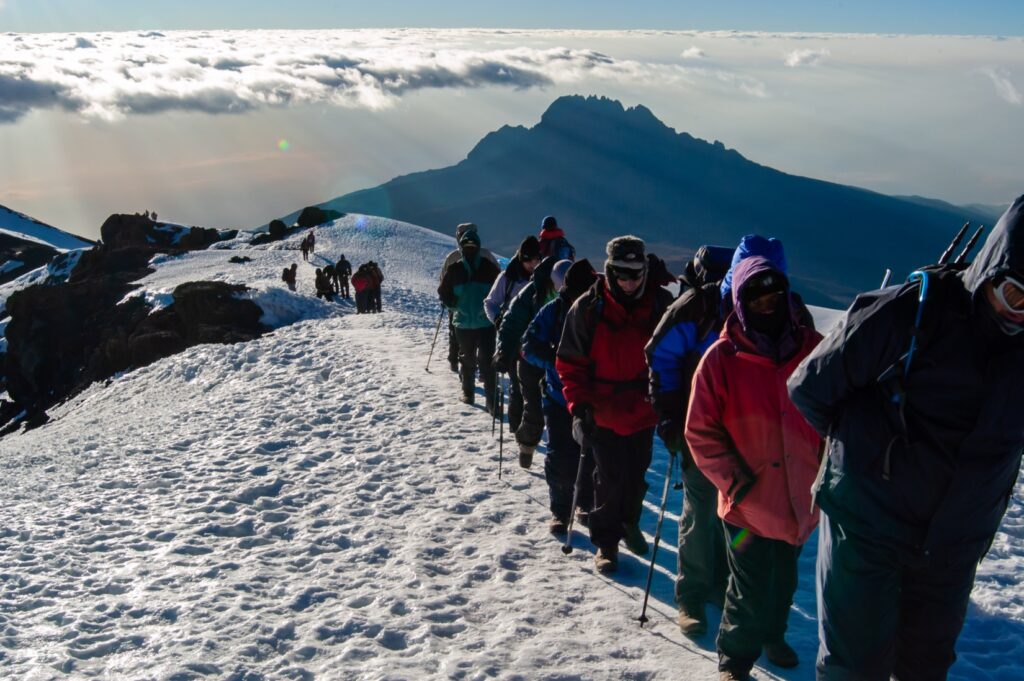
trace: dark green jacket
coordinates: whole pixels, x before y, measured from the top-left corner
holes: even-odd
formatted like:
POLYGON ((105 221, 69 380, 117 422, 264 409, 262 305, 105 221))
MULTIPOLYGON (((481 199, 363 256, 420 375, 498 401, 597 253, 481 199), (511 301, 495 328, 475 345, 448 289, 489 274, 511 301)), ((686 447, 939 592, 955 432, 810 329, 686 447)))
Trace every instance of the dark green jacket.
POLYGON ((500 272, 496 264, 477 253, 469 261, 465 256, 449 265, 444 272, 438 293, 443 304, 454 313, 453 320, 455 327, 463 329, 479 329, 491 326, 491 321, 485 316, 483 302, 500 272))

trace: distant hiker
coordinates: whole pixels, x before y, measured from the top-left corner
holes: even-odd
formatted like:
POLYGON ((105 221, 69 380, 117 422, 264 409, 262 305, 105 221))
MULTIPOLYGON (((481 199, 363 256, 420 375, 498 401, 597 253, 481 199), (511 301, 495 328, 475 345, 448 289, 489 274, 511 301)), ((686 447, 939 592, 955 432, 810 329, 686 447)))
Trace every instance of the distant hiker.
POLYGON ((496 379, 492 361, 495 343, 496 330, 485 314, 483 301, 499 273, 499 269, 495 263, 482 256, 479 236, 475 228, 464 231, 459 243, 462 255, 461 259, 452 263, 445 269, 438 291, 442 303, 453 312, 453 321, 459 346, 459 356, 462 387, 462 401, 468 404, 474 404, 475 377, 478 365, 484 386, 486 410, 493 414, 495 409, 495 391, 496 379))
MULTIPOLYGON (((448 327, 449 333, 449 342, 448 359, 451 370, 458 373, 459 369, 459 362, 458 358, 459 352, 455 329, 453 322, 453 313, 449 311, 448 327)), ((439 277, 439 283, 447 268, 453 263, 462 259, 461 249, 457 248, 448 253, 442 264, 439 277)), ((457 226, 455 232, 456 244, 468 230, 479 231, 474 223, 462 223, 457 226)), ((488 260, 498 267, 498 261, 490 250, 481 247, 480 252, 482 257, 488 260)))
MULTIPOLYGON (((531 235, 522 241, 516 253, 494 283, 484 302, 485 311, 488 319, 500 330, 502 319, 515 297, 527 286, 535 269, 541 261, 538 239, 531 235)), ((512 344, 515 351, 506 353, 499 345, 496 370, 509 375, 508 422, 511 431, 516 432, 521 425, 523 409, 523 397, 518 371, 519 360, 518 348, 521 335, 530 321, 527 319, 521 323, 518 333, 512 344)))
MULTIPOLYGON (((726 277, 731 284, 733 267, 752 255, 764 255, 785 274, 785 257, 781 241, 747 234, 735 250, 703 245, 687 265, 681 279, 681 294, 666 311, 646 349, 650 370, 652 405, 658 415, 657 433, 670 453, 681 455, 685 493, 678 534, 678 568, 674 597, 679 608, 678 623, 683 634, 695 638, 702 636, 707 628, 705 601, 722 608, 728 574, 723 527, 717 513, 717 489, 694 464, 684 438, 684 426, 694 372, 705 351, 718 339, 732 304, 723 303, 722 290, 726 277)), ((802 325, 813 327, 813 320, 797 294, 790 292, 802 325)))
MULTIPOLYGON (((544 471, 549 493, 549 507, 552 515, 548 529, 555 534, 565 534, 570 517, 581 452, 580 445, 572 437, 572 417, 568 410, 561 380, 555 366, 556 355, 568 311, 575 300, 590 288, 598 277, 589 261, 584 258, 568 267, 556 298, 543 306, 531 322, 523 338, 523 356, 527 363, 544 370, 543 410, 548 433, 547 452, 544 462, 544 471)), ((593 457, 588 450, 584 454, 584 467, 580 480, 581 488, 578 495, 579 515, 583 525, 589 524, 589 513, 593 506, 593 457)))
POLYGON ((518 423, 513 426, 511 390, 509 407, 510 417, 509 422, 519 447, 519 463, 522 468, 530 468, 535 451, 544 431, 544 418, 542 398, 544 373, 543 368, 522 360, 521 350, 523 335, 532 320, 545 304, 555 298, 565 272, 572 263, 568 260, 556 263, 554 258, 546 258, 534 269, 530 281, 513 299, 500 319, 496 357, 499 371, 516 372, 519 388, 518 423))
POLYGON ((315 252, 315 243, 316 239, 314 230, 312 227, 309 232, 307 237, 308 243, 308 250, 311 255, 315 252))
POLYGON ((282 279, 291 291, 296 291, 297 273, 297 264, 294 263, 289 267, 284 268, 282 275, 282 279))
POLYGON ((343 298, 350 299, 349 280, 352 274, 351 265, 342 253, 334 267, 336 289, 343 298))
POLYGON ((358 268, 356 272, 351 279, 352 286, 355 290, 355 298, 357 313, 365 313, 370 311, 370 288, 372 285, 372 277, 366 264, 362 264, 358 268))
POLYGON ((308 262, 309 258, 310 247, 309 242, 309 236, 307 235, 303 237, 300 243, 300 250, 304 261, 308 262))
POLYGON ((326 278, 328 286, 333 293, 337 293, 336 289, 334 285, 334 266, 329 263, 323 267, 323 272, 326 278))
POLYGON ((792 401, 819 433, 828 437, 826 459, 816 491, 823 514, 817 556, 819 644, 818 679, 944 679, 956 658, 955 644, 964 622, 978 563, 986 555, 1014 493, 1024 446, 1021 407, 1024 402, 1024 196, 1019 196, 999 220, 973 263, 961 273, 952 268, 926 270, 927 291, 915 282, 859 295, 842 320, 788 381, 792 401))
POLYGON ((368 270, 371 276, 370 301, 371 312, 381 313, 382 309, 381 294, 382 284, 384 277, 379 265, 373 261, 368 262, 368 270))
POLYGON ((563 230, 558 227, 557 221, 554 216, 547 216, 543 219, 539 239, 539 249, 542 257, 553 257, 557 260, 575 260, 575 249, 566 238, 563 230))
POLYGON ((590 514, 590 535, 598 549, 594 564, 601 573, 615 572, 618 566, 618 542, 624 538, 630 551, 642 556, 649 550, 639 525, 647 485, 644 477, 651 460, 656 417, 648 397, 648 368, 644 348, 673 296, 661 286, 672 281, 660 259, 645 255, 645 243, 635 236, 621 236, 607 243, 605 273, 569 310, 556 357, 556 368, 562 381, 575 432, 591 448, 596 463, 594 511, 590 514))
POLYGON ((315 274, 315 283, 316 297, 324 299, 328 301, 333 301, 334 293, 329 280, 323 269, 317 268, 315 274))
POLYGON ((684 435, 696 465, 718 490, 718 512, 724 523, 730 576, 717 643, 721 681, 746 680, 762 649, 771 663, 786 668, 797 666, 799 658, 785 640, 788 617, 797 584, 797 559, 803 545, 819 521, 811 490, 821 456, 821 439, 790 403, 785 391, 786 379, 822 338, 816 331, 799 324, 785 275, 765 257, 754 256, 741 261, 733 271, 732 291, 734 310, 727 319, 721 335, 702 358, 694 376, 684 435))

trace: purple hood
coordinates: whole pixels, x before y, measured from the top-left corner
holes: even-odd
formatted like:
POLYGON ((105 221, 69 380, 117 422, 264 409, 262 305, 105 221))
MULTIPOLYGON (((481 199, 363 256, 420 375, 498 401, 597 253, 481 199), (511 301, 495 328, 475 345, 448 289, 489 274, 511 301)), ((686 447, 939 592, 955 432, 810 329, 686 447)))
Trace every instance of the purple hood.
POLYGON ((751 256, 739 262, 733 270, 732 289, 733 315, 738 322, 744 336, 759 354, 774 358, 778 361, 783 360, 792 354, 799 346, 799 342, 794 332, 797 324, 794 318, 794 306, 791 299, 788 279, 784 273, 768 259, 762 256, 751 256), (766 272, 770 272, 782 278, 785 283, 786 302, 791 322, 777 341, 750 328, 745 317, 746 311, 741 303, 741 294, 747 283, 755 276, 766 272))

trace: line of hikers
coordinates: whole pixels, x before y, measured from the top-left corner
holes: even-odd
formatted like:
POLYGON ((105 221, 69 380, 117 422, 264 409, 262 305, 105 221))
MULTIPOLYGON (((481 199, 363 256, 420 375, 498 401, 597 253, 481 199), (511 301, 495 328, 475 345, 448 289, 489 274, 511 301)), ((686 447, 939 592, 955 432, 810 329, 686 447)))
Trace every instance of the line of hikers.
POLYGON ((820 645, 816 665, 818 679, 944 679, 953 661, 977 566, 988 550, 1012 495, 1024 448, 1024 422, 1017 409, 1024 392, 1024 195, 1004 214, 973 263, 924 267, 904 284, 862 294, 824 339, 799 295, 790 287, 783 245, 776 239, 748 234, 736 249, 702 246, 678 279, 635 235, 610 240, 602 273, 579 259, 553 216, 544 219, 539 237, 528 236, 503 271, 470 222, 457 226, 457 248, 445 259, 438 294, 450 313, 451 367, 460 374, 463 401, 472 405, 478 371, 488 412, 499 409, 498 374, 509 375, 509 424, 519 446, 519 464, 526 469, 546 428, 545 466, 553 533, 565 535, 571 516, 589 529, 598 572, 616 572, 619 543, 640 556, 650 551, 639 526, 655 432, 682 465, 684 484, 675 593, 682 633, 697 638, 707 631, 706 603, 723 610, 717 641, 720 680, 746 679, 762 652, 775 666, 794 667, 799 659, 785 638, 801 549, 821 519, 816 573, 820 645), (675 299, 666 285, 680 284, 675 299))
MULTIPOLYGON (((334 265, 328 264, 321 268, 316 268, 314 283, 316 297, 332 302, 336 295, 351 300, 349 283, 354 290, 357 313, 378 313, 382 311, 381 288, 384 277, 380 267, 374 260, 361 264, 354 275, 350 264, 343 253, 334 265)), ((293 263, 284 269, 281 278, 292 292, 297 288, 297 264, 293 263)))

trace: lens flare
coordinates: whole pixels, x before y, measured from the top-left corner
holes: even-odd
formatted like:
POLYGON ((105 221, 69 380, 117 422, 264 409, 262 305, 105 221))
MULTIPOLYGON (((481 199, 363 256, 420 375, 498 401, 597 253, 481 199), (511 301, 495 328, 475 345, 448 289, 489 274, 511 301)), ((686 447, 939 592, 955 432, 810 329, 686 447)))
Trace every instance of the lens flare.
POLYGON ((290 147, 290 143, 285 139, 280 139, 277 145, 279 149, 284 152, 288 151, 290 147))
POLYGON ((749 530, 744 528, 732 539, 731 546, 733 550, 742 550, 747 543, 751 535, 750 534, 749 530))

